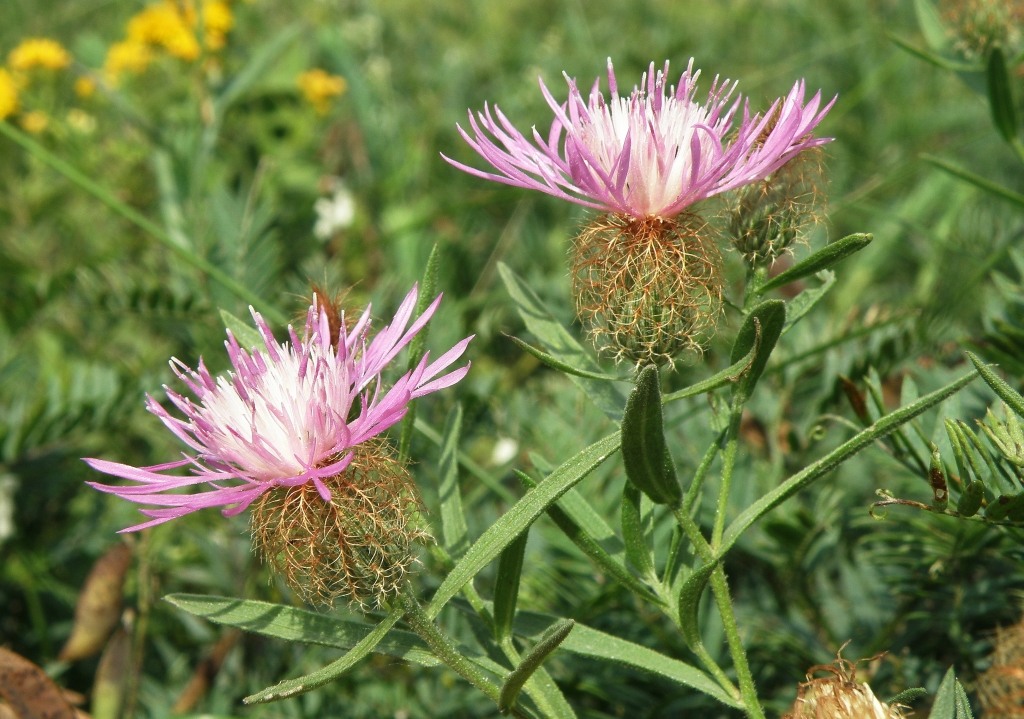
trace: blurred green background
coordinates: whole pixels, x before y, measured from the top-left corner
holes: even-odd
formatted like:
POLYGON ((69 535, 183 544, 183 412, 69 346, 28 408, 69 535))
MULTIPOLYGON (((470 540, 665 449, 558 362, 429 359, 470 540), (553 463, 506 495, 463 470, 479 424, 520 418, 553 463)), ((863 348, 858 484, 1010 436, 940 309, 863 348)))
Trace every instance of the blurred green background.
MULTIPOLYGON (((705 89, 715 75, 732 78, 757 109, 787 92, 797 78, 838 101, 819 131, 837 139, 827 147, 830 210, 813 246, 856 232, 873 232, 875 243, 840 268, 838 286, 787 341, 785 354, 752 408, 738 502, 746 502, 836 442, 851 415, 837 377, 860 381, 872 367, 895 396, 906 376, 927 390, 963 368, 961 348, 968 343, 1005 362, 1006 323, 1020 316, 1019 212, 939 170, 921 155, 941 155, 1009 187, 1021 188, 1021 170, 992 127, 986 100, 970 83, 907 52, 892 37, 925 48, 913 3, 898 0, 574 1, 234 1, 225 47, 190 62, 164 55, 112 87, 102 72, 107 53, 146 3, 121 0, 4 0, 0 57, 29 37, 53 37, 72 53, 69 69, 29 76, 9 126, 25 128, 25 112, 45 112, 48 126, 28 137, 154 223, 169 237, 291 318, 305 310, 311 281, 347 293, 346 303, 385 318, 417 278, 436 243, 445 300, 427 346, 441 348, 472 332, 472 372, 456 390, 420 403, 420 417, 438 429, 456 401, 465 408, 464 450, 478 470, 462 477, 474 537, 522 492, 510 470, 556 464, 611 428, 562 376, 545 369, 502 335, 525 333, 495 270, 499 261, 510 265, 571 324, 565 253, 583 210, 556 200, 472 178, 446 165, 439 153, 481 167, 456 130, 469 109, 496 102, 520 129, 551 123, 536 78, 564 98, 563 71, 587 88, 613 58, 620 86, 635 84, 649 63, 670 59, 675 74, 694 56, 705 89), (314 67, 345 79, 346 89, 320 113, 304 97, 296 78, 314 67), (352 217, 318 238, 316 201, 352 202, 352 217), (78 76, 99 82, 91 97, 75 95, 78 76)), ((172 460, 181 449, 143 408, 143 397, 174 383, 169 357, 224 368, 222 309, 245 319, 248 305, 115 209, 6 136, 0 139, 0 643, 49 669, 62 685, 89 696, 99 659, 56 660, 72 624, 76 598, 91 565, 137 517, 134 507, 84 486, 96 477, 78 458, 97 456, 140 465, 172 460)), ((874 452, 784 507, 744 542, 729 568, 760 689, 774 712, 789 704, 808 666, 828 662, 848 639, 847 658, 892 652, 875 670, 879 696, 936 682, 951 663, 968 683, 984 668, 993 627, 1017 620, 1022 585, 1020 535, 894 510, 880 523, 866 511, 879 487, 928 500, 927 484, 883 452, 874 452)), ((133 716, 168 716, 196 666, 226 632, 159 601, 174 590, 291 601, 251 555, 245 521, 207 511, 128 539, 135 552, 125 591, 141 664, 133 716)), ((314 670, 339 652, 236 636, 211 686, 188 711, 217 716, 471 717, 493 715, 494 709, 449 674, 374 658, 339 684, 276 705, 242 707, 241 698, 276 681, 314 670)), ((565 615, 685 658, 683 642, 603 579, 549 521, 532 532, 521 607, 565 615)), ((636 671, 556 657, 551 670, 585 717, 729 716, 715 705, 636 671)), ((688 420, 702 407, 694 402, 672 417, 681 456, 700 453, 712 431, 688 420)), ((431 506, 437 447, 424 433, 414 439, 415 474, 431 506)), ((608 471, 587 480, 587 497, 614 517, 622 478, 608 471)), ((970 417, 989 401, 978 388, 964 393, 948 412, 970 417)), ((730 331, 705 360, 724 367, 730 331)), ((425 555, 422 586, 435 587, 440 575, 425 555)), ((679 384, 711 372, 698 365, 681 370, 679 384)))

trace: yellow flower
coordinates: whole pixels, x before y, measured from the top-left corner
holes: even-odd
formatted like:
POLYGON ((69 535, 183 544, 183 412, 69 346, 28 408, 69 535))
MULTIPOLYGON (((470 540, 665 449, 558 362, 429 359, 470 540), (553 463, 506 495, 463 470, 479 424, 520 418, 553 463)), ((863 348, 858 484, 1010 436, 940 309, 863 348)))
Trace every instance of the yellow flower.
POLYGON ((127 40, 110 45, 104 64, 104 72, 109 82, 116 84, 122 74, 126 73, 137 74, 144 72, 152 60, 152 54, 147 45, 133 40, 127 40))
POLYGON ((18 96, 18 88, 13 77, 6 69, 0 68, 0 121, 13 114, 17 111, 19 103, 18 96))
POLYGON ((127 26, 127 40, 141 44, 161 47, 174 57, 185 60, 195 60, 202 52, 192 28, 195 24, 195 15, 186 8, 182 9, 169 0, 162 3, 148 6, 130 19, 127 26))
POLYGON ((83 75, 78 77, 75 81, 73 88, 76 96, 83 99, 87 99, 93 96, 96 90, 96 82, 92 77, 83 75))
POLYGON ((49 124, 49 116, 45 113, 41 111, 30 111, 21 115, 20 120, 20 124, 25 131, 34 134, 39 134, 46 130, 49 124))
POLYGON ((317 114, 326 114, 330 108, 331 101, 344 93, 347 87, 347 83, 343 77, 330 74, 318 67, 300 74, 297 80, 297 84, 308 102, 312 104, 317 114))
POLYGON ((234 20, 230 7, 224 0, 205 0, 202 9, 204 40, 204 46, 211 51, 221 50, 226 44, 226 36, 233 26, 234 20))
POLYGON ((16 71, 25 71, 37 68, 53 70, 59 70, 67 67, 71 61, 69 53, 56 41, 46 38, 28 38, 23 41, 9 53, 8 62, 10 69, 16 71))
POLYGON ((205 31, 226 34, 233 28, 234 20, 229 4, 223 0, 207 0, 203 5, 203 26, 205 31))

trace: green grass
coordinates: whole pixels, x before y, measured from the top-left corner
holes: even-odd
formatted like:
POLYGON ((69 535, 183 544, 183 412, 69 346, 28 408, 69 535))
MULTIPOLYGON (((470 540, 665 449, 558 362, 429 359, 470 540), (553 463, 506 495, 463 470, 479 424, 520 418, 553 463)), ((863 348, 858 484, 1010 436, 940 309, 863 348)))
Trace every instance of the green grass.
MULTIPOLYGON (((461 484, 470 539, 481 536, 524 492, 512 469, 539 476, 616 428, 570 382, 506 339, 508 333, 535 343, 503 285, 497 263, 510 266, 576 335, 565 257, 583 210, 550 198, 479 180, 451 168, 439 154, 481 166, 454 128, 472 110, 496 103, 522 129, 551 122, 536 78, 564 97, 563 70, 587 88, 611 56, 622 86, 668 57, 676 73, 694 56, 706 88, 715 74, 736 79, 755 107, 787 91, 798 77, 838 102, 824 124, 830 202, 826 222, 797 257, 854 232, 873 233, 872 245, 838 265, 833 290, 781 340, 743 420, 731 516, 849 437, 854 418, 838 377, 860 384, 876 369, 892 408, 909 379, 925 394, 966 371, 964 346, 1003 363, 1011 385, 1021 317, 1020 212, 923 161, 927 152, 1018 190, 1021 168, 993 128, 984 94, 895 45, 892 35, 925 47, 911 3, 789 0, 774 2, 424 2, 236 2, 236 21, 218 75, 170 61, 87 101, 74 97, 68 77, 33 81, 24 100, 51 113, 51 127, 33 140, 117 199, 106 201, 8 138, 0 137, 0 476, 0 493, 13 503, 13 533, 0 539, 0 643, 45 667, 64 686, 89 696, 98 659, 58 663, 88 568, 138 516, 132 506, 83 485, 98 478, 78 458, 95 455, 142 466, 171 460, 182 449, 143 408, 143 396, 175 383, 167 359, 224 368, 222 311, 249 318, 239 285, 284 319, 304 313, 310 281, 343 291, 354 308, 370 302, 382 320, 416 280, 436 243, 445 300, 427 342, 436 351, 473 332, 472 372, 457 388, 419 403, 418 417, 438 432, 455 402, 464 407, 461 484), (325 242, 313 238, 314 205, 330 175, 343 178, 358 204, 354 223, 325 242), (294 76, 312 66, 345 76, 349 89, 327 116, 317 116, 298 94, 294 76), (94 120, 93 130, 77 131, 66 115, 75 106, 94 120), (514 459, 494 462, 497 441, 516 440, 514 459), (158 232, 140 226, 122 206, 153 222, 158 232)), ((880 523, 867 514, 879 488, 927 503, 930 487, 889 446, 870 449, 754 526, 725 561, 759 690, 771 714, 784 712, 809 666, 830 662, 841 645, 851 660, 889 650, 891 659, 867 671, 883 699, 913 685, 935 690, 950 664, 972 692, 996 625, 1018 621, 1021 578, 1020 529, 979 526, 894 506, 880 523)), ((136 555, 124 592, 141 654, 135 717, 163 717, 223 630, 159 600, 174 591, 292 602, 291 596, 251 554, 245 521, 206 511, 129 539, 136 555)), ((211 716, 488 716, 495 707, 450 673, 373 657, 333 686, 290 700, 246 709, 242 697, 337 659, 338 651, 243 634, 194 711, 211 716)), ((531 531, 518 607, 576 620, 685 661, 695 661, 671 623, 610 581, 544 516, 531 531)), ((653 676, 558 651, 546 667, 582 717, 736 716, 712 701, 653 676)), ((26 36, 53 36, 75 52, 75 72, 94 72, 140 2, 6 0, 0 58, 26 36)), ((664 417, 680 478, 691 477, 729 410, 700 396, 670 405, 664 417)), ((725 368, 741 314, 732 310, 703 361, 664 379, 667 393, 725 368)), ((617 526, 624 476, 618 464, 600 468, 578 488, 598 513, 617 526)), ((438 447, 424 434, 414 436, 413 469, 439 537, 438 447)), ((949 417, 978 418, 994 397, 978 381, 941 409, 949 417)), ((700 625, 712 655, 730 665, 710 602, 700 625)), ((448 569, 426 551, 418 581, 425 595, 442 583, 448 569)), ((656 515, 652 529, 658 562, 664 562, 673 519, 656 515)), ((445 610, 443 622, 462 642, 474 640, 458 610, 445 610)), ((921 432, 947 449, 941 423, 927 414, 921 432)), ((493 565, 480 572, 475 587, 489 600, 496 582, 493 565)), ((714 508, 715 484, 699 501, 707 527, 714 508)), ((727 258, 733 292, 743 278, 739 261, 727 258)))

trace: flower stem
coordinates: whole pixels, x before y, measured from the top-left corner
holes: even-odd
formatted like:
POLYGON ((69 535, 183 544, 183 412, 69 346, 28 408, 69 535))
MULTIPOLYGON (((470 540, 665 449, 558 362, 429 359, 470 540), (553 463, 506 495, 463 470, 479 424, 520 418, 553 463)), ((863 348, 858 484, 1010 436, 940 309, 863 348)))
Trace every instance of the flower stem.
POLYGON ((761 706, 747 659, 746 653, 741 640, 724 569, 720 564, 714 571, 710 579, 711 588, 722 620, 727 642, 733 661, 739 684, 740 693, 748 715, 752 719, 764 719, 765 715, 761 706))
MULTIPOLYGON (((713 595, 720 615, 739 684, 738 693, 745 705, 748 716, 752 719, 764 719, 764 714, 759 701, 737 624, 724 569, 719 564, 713 572, 710 581, 713 595)), ((676 507, 674 512, 677 522, 692 543, 695 551, 703 562, 715 561, 713 550, 701 533, 696 523, 682 507, 676 507)), ((736 688, 709 656, 701 643, 696 647, 691 647, 719 683, 733 693, 737 693, 736 688)))
MULTIPOLYGON (((427 645, 437 658, 475 687, 479 689, 497 704, 500 698, 500 687, 484 674, 475 664, 465 657, 429 617, 420 603, 410 590, 406 589, 397 597, 405 613, 404 618, 410 627, 427 645)), ((511 713, 516 716, 523 716, 513 708, 511 713)))

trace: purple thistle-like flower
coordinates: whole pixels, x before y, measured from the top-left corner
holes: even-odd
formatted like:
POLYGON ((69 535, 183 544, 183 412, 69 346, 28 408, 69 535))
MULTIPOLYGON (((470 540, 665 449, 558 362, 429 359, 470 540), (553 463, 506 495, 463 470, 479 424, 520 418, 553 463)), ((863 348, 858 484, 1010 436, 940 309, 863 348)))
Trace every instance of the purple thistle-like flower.
POLYGON ((653 63, 629 96, 619 96, 611 59, 607 60, 610 99, 606 100, 596 80, 586 102, 574 81, 566 75, 570 95, 566 103, 558 103, 541 79, 540 87, 555 117, 546 138, 533 127, 531 139, 519 132, 496 105, 469 116, 470 131, 458 128, 465 141, 498 171, 492 174, 444 157, 449 163, 475 176, 542 192, 591 208, 643 218, 676 216, 696 202, 767 177, 803 150, 830 142, 831 138, 815 138, 812 134, 836 99, 821 108, 821 91, 805 102, 805 83, 798 80, 786 97, 776 100, 765 113, 752 115, 741 95, 732 98, 737 84, 715 78, 704 105, 694 101, 700 71, 694 71, 692 58, 676 86, 667 87, 668 61, 657 73, 653 63), (739 113, 739 128, 732 129, 739 113))
POLYGON ((429 353, 389 388, 383 387, 381 373, 425 325, 438 307, 441 295, 410 325, 419 293, 415 285, 398 309, 392 322, 370 338, 370 308, 347 330, 342 321, 337 342, 332 341, 328 312, 315 301, 308 311, 302 338, 289 327, 289 340, 278 344, 261 314, 251 311, 265 347, 244 350, 229 330, 226 344, 233 370, 214 378, 201 361, 195 371, 173 358, 171 367, 196 401, 164 387, 168 398, 185 417, 175 418, 150 395, 146 407, 195 453, 175 462, 140 468, 100 459, 84 460, 97 471, 136 482, 128 487, 89 482, 92 487, 137 503, 157 506, 140 511, 152 519, 121 531, 141 530, 208 507, 222 507, 225 515, 239 514, 264 493, 276 487, 296 487, 310 482, 325 502, 332 500, 325 480, 342 473, 352 460, 354 449, 390 428, 404 417, 411 400, 455 384, 466 375, 469 365, 444 373, 462 356, 473 336, 465 338, 431 363, 429 353), (176 491, 203 484, 206 491, 184 494, 176 491), (191 468, 191 475, 166 474, 185 467, 191 468))

